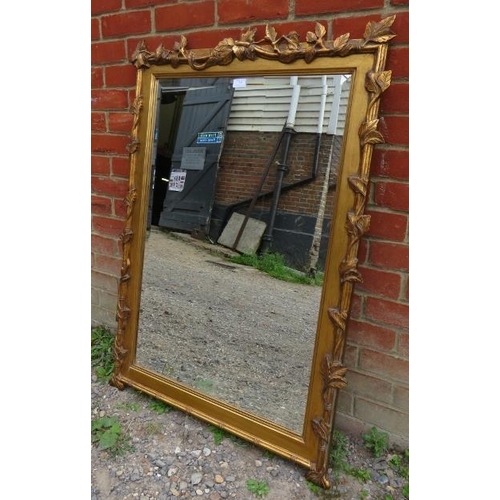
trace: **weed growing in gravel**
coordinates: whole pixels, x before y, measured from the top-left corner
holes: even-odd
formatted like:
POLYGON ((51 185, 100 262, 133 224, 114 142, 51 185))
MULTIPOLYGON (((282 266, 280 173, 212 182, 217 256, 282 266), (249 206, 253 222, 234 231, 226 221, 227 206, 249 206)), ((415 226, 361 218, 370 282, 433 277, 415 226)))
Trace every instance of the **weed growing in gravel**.
POLYGON ((332 445, 330 453, 330 459, 332 466, 335 481, 339 479, 340 472, 344 472, 349 475, 357 479, 361 483, 366 483, 370 478, 370 472, 366 469, 353 467, 346 461, 349 454, 347 438, 343 433, 337 430, 334 430, 332 436, 332 445))
POLYGON ((373 426, 368 432, 361 434, 365 445, 368 449, 372 451, 375 457, 380 457, 383 453, 387 451, 389 442, 389 436, 387 433, 380 431, 373 426))
POLYGON ((322 488, 315 484, 309 481, 306 481, 306 484, 309 490, 315 494, 318 495, 323 492, 322 488))
POLYGON ((97 444, 100 449, 106 450, 113 456, 123 455, 132 449, 129 443, 130 437, 123 433, 121 425, 116 417, 102 417, 91 422, 91 434, 92 442, 97 444))
POLYGON ((409 450, 405 449, 402 455, 396 454, 392 456, 388 463, 391 467, 396 473, 407 481, 402 489, 402 493, 405 498, 409 498, 409 450))
POLYGON ((269 490, 269 487, 266 481, 258 481, 254 479, 249 479, 246 483, 247 489, 256 496, 258 497, 262 497, 268 494, 269 490))
POLYGON ((219 445, 228 434, 223 429, 216 427, 212 425, 209 425, 208 429, 212 433, 214 437, 214 441, 215 445, 219 445))
POLYGON ((355 478, 360 482, 362 483, 366 483, 370 478, 371 477, 370 473, 367 469, 361 468, 349 467, 347 471, 346 472, 350 475, 355 478))
POLYGON ((91 329, 91 365, 94 369, 98 380, 105 382, 109 381, 114 369, 114 359, 113 354, 114 336, 110 331, 110 330, 102 326, 91 329))
POLYGON ((119 409, 127 411, 132 411, 136 412, 140 410, 140 404, 132 402, 122 402, 124 403, 119 403, 116 408, 119 409))
POLYGON ((369 492, 366 490, 362 490, 359 492, 359 496, 361 500, 365 499, 369 496, 369 492))
POLYGON ((226 437, 236 444, 243 447, 247 447, 251 444, 235 435, 229 433, 223 429, 209 424, 208 429, 213 435, 214 439, 215 446, 221 444, 226 437))
POLYGON ((403 496, 407 499, 409 499, 409 485, 408 483, 404 485, 402 489, 403 496))
POLYGON ((332 444, 330 452, 330 461, 332 466, 334 477, 338 481, 340 471, 347 471, 349 467, 347 460, 348 455, 347 440, 346 436, 341 432, 337 430, 334 430, 332 436, 332 444))
POLYGON ((405 449, 402 456, 397 454, 393 455, 389 461, 389 464, 397 474, 407 480, 409 479, 409 449, 405 449))
POLYGON ((150 410, 151 410, 158 414, 163 414, 169 412, 172 408, 164 402, 154 399, 155 400, 151 400, 148 406, 150 410))
POLYGON ((321 286, 323 282, 323 273, 318 272, 314 278, 298 271, 290 268, 285 265, 284 257, 280 254, 274 253, 265 253, 261 255, 253 254, 244 254, 233 257, 229 257, 229 261, 231 262, 254 267, 264 272, 277 279, 289 282, 321 286))

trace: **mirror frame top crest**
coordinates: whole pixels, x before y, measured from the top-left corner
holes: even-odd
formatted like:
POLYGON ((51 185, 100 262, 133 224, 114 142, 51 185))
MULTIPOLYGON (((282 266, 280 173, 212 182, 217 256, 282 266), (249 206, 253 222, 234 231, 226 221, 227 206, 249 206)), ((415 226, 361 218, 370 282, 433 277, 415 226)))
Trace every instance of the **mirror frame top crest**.
POLYGON ((299 464, 307 469, 307 479, 325 488, 331 487, 327 476, 330 443, 334 422, 338 391, 346 386, 346 368, 343 363, 353 287, 363 279, 357 269, 359 241, 369 228, 370 216, 364 213, 368 195, 370 165, 374 144, 385 142, 377 127, 380 96, 391 84, 391 71, 385 68, 389 40, 396 36, 390 29, 396 17, 392 16, 379 21, 368 23, 362 39, 350 39, 349 34, 342 35, 333 40, 326 40, 326 29, 317 22, 303 43, 295 31, 281 36, 268 24, 264 39, 255 40, 256 28, 243 31, 239 40, 226 38, 213 49, 188 49, 187 37, 182 36, 171 51, 161 45, 153 52, 149 52, 144 42, 140 42, 131 60, 137 69, 135 96, 132 111, 134 118, 128 150, 130 157, 129 191, 125 201, 127 210, 124 229, 120 236, 122 244, 122 263, 118 294, 117 327, 114 349, 115 367, 111 383, 119 389, 131 386, 190 414, 299 464), (240 77, 258 75, 298 75, 302 74, 349 74, 352 78, 342 156, 338 176, 317 328, 303 431, 299 435, 266 419, 242 410, 136 365, 135 360, 138 330, 143 257, 145 249, 148 202, 151 178, 152 150, 156 111, 156 98, 159 81, 164 78, 212 76, 240 77))

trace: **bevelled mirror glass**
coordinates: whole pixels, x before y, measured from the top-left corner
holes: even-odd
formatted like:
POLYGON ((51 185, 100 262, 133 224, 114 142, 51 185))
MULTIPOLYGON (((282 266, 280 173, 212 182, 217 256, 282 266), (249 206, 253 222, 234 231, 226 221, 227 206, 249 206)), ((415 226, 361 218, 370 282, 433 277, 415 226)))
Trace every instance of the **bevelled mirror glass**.
POLYGON ((142 42, 132 57, 137 70, 134 121, 129 148, 131 169, 125 229, 122 234, 123 260, 119 292, 113 384, 121 389, 129 385, 306 467, 308 479, 327 488, 328 455, 338 392, 346 384, 343 360, 353 285, 362 279, 356 267, 359 240, 369 227, 369 216, 365 215, 372 147, 384 139, 377 129, 379 97, 390 85, 391 72, 385 69, 387 42, 394 36, 390 30, 394 17, 367 24, 363 39, 351 40, 348 34, 327 41, 325 28, 317 23, 301 43, 298 33, 279 34, 269 25, 259 41, 253 28, 242 33, 240 40, 224 39, 213 49, 189 49, 185 36, 170 50, 161 46, 151 53, 142 42), (279 255, 285 268, 308 283, 282 281, 245 264, 238 256, 251 258, 279 255))

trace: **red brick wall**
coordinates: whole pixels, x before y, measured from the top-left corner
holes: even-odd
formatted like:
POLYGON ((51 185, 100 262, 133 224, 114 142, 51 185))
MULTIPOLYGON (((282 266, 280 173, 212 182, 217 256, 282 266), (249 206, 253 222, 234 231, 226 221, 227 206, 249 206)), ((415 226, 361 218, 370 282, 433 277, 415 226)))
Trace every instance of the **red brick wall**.
POLYGON ((405 0, 294 0, 278 0, 271 2, 260 0, 98 0, 92 0, 91 34, 92 123, 92 302, 94 323, 114 325, 117 284, 120 267, 120 252, 118 236, 123 226, 124 206, 122 201, 127 189, 128 159, 126 148, 131 121, 129 110, 134 94, 135 70, 128 61, 139 40, 144 39, 151 49, 162 43, 171 48, 184 33, 192 47, 213 47, 226 36, 239 37, 242 27, 258 27, 256 38, 263 37, 265 25, 269 22, 279 32, 307 33, 316 19, 326 26, 330 35, 350 33, 351 38, 361 38, 367 22, 397 14, 392 30, 398 35, 390 43, 387 68, 392 70, 392 84, 381 100, 381 129, 387 142, 376 147, 372 168, 372 184, 367 212, 371 215, 371 227, 363 242, 360 253, 360 268, 365 280, 355 290, 346 356, 349 386, 340 397, 337 424, 340 428, 363 429, 373 425, 390 433, 394 443, 406 444, 408 440, 408 160, 409 127, 408 123, 409 7, 405 0))

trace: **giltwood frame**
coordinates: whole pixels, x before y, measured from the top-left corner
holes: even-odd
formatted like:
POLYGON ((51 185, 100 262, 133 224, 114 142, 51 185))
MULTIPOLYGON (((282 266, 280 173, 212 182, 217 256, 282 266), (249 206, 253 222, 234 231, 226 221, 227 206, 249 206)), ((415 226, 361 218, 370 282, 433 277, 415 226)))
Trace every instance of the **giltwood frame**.
POLYGON ((280 37, 273 27, 267 26, 265 39, 255 41, 255 28, 242 33, 240 40, 224 39, 213 49, 188 50, 185 36, 169 51, 161 45, 153 52, 148 51, 144 42, 140 43, 131 60, 137 69, 136 93, 132 111, 134 116, 130 145, 130 176, 125 227, 121 235, 123 256, 117 308, 117 331, 114 349, 115 367, 111 383, 121 390, 127 385, 135 388, 308 468, 307 479, 325 488, 331 487, 327 476, 329 451, 338 393, 346 384, 346 368, 343 361, 353 286, 362 279, 357 267, 359 241, 369 227, 370 216, 364 214, 367 199, 371 158, 374 145, 383 142, 383 135, 377 130, 380 95, 390 86, 391 71, 385 70, 388 41, 395 36, 390 29, 396 16, 391 16, 379 22, 368 22, 362 39, 350 39, 347 33, 331 41, 325 39, 326 29, 316 22, 315 31, 307 33, 305 42, 300 42, 296 32, 280 37), (341 165, 338 173, 336 198, 327 253, 324 284, 322 293, 303 432, 299 435, 256 415, 241 410, 134 364, 136 351, 147 212, 151 176, 150 170, 156 109, 156 94, 160 78, 200 76, 200 72, 207 76, 228 76, 343 73, 352 75, 351 89, 341 165))

